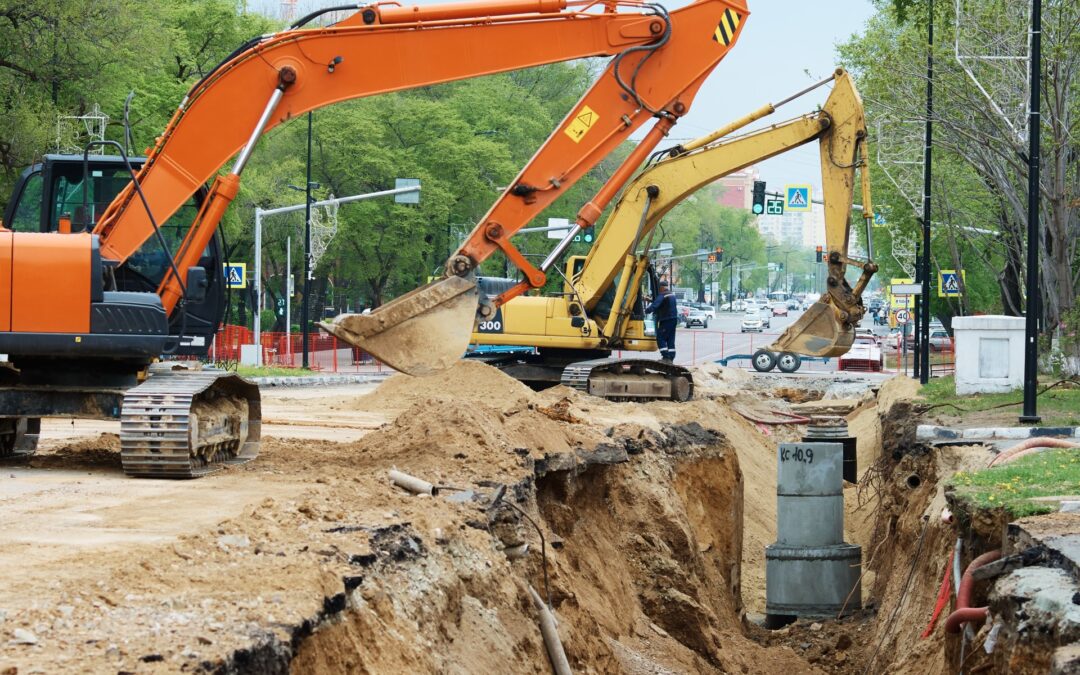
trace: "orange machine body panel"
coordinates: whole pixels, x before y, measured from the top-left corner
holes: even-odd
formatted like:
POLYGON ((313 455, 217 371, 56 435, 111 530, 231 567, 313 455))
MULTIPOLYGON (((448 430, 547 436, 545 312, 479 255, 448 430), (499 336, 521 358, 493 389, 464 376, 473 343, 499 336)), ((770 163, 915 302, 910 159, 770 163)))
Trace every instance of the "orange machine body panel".
POLYGON ((92 240, 91 234, 25 233, 10 233, 10 292, 6 294, 10 309, 10 323, 7 329, 14 332, 86 334, 90 331, 92 240))
POLYGON ((0 288, 5 289, 0 292, 0 331, 11 331, 11 302, 12 254, 13 232, 8 230, 0 230, 0 288))

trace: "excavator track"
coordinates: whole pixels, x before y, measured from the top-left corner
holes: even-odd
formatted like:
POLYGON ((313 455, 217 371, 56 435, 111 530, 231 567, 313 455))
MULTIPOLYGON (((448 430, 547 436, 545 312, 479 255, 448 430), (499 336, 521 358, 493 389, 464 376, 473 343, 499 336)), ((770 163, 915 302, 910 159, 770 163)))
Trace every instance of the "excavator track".
POLYGON ((130 476, 153 478, 197 478, 220 469, 222 465, 248 462, 258 454, 261 432, 261 402, 258 386, 233 373, 161 369, 152 371, 147 381, 127 391, 124 396, 121 417, 121 458, 125 473, 130 476))
POLYGON ((686 368, 662 361, 647 359, 631 359, 610 357, 572 363, 564 368, 561 379, 562 384, 586 393, 610 400, 622 401, 672 400, 681 402, 691 400, 693 393, 693 380, 690 371, 686 368))

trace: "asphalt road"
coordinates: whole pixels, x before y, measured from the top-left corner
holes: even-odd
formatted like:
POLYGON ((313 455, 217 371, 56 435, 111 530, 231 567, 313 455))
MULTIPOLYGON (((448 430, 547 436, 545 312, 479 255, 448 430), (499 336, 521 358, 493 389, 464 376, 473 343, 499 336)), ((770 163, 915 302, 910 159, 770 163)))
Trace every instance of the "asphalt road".
MULTIPOLYGON (((802 315, 802 311, 791 310, 788 317, 771 317, 771 326, 762 332, 741 333, 740 328, 744 312, 717 312, 715 319, 710 320, 708 328, 685 328, 680 324, 676 336, 676 362, 683 365, 695 365, 741 354, 749 355, 758 349, 766 347, 776 340, 784 330, 802 315)), ((860 325, 872 329, 877 333, 885 334, 888 330, 883 327, 874 327, 872 319, 868 314, 860 325)), ((829 364, 828 370, 835 370, 835 364, 829 364)))

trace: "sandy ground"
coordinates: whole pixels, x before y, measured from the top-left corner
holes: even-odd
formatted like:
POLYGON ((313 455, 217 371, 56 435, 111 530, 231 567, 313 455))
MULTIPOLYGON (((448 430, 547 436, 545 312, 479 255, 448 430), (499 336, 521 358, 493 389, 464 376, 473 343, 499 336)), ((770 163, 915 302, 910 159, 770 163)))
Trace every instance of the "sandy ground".
MULTIPOLYGON (((695 376, 697 399, 689 403, 612 404, 561 387, 538 394, 482 364, 467 363, 444 375, 420 380, 398 376, 378 385, 264 389, 264 447, 258 460, 196 481, 131 480, 120 473, 116 423, 47 421, 38 457, 0 465, 0 579, 0 672, 159 672, 192 671, 335 673, 344 672, 550 672, 527 589, 550 581, 550 595, 575 673, 855 672, 859 649, 880 632, 869 613, 814 633, 801 622, 789 631, 761 635, 744 617, 764 609, 764 547, 775 539, 776 443, 798 439, 800 427, 756 424, 744 416, 786 407, 794 392, 768 393, 747 372, 708 366, 695 376), (394 467, 438 484, 467 488, 461 499, 411 496, 387 484, 386 472, 394 467), (490 503, 499 487, 534 520, 490 503), (529 544, 526 556, 511 559, 503 551, 529 544)), ((940 508, 930 480, 917 496, 895 493, 879 478, 869 491, 847 488, 848 537, 873 558, 881 532, 873 511, 883 504, 901 514, 908 546, 920 515, 940 508)), ((871 470, 886 436, 882 410, 911 395, 910 385, 893 382, 875 400, 867 384, 847 384, 850 431, 860 437, 860 467, 871 470)), ((863 583, 868 596, 894 597, 890 578, 904 576, 880 560, 904 556, 890 541, 863 583)), ((917 616, 904 630, 924 620, 922 597, 935 591, 934 566, 926 565, 917 616)))

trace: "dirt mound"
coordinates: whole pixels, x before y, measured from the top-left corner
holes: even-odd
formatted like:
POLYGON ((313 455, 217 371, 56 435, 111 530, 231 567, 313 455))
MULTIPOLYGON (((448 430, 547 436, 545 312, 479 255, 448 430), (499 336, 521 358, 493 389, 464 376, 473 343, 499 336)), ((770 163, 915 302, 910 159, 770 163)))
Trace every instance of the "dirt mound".
POLYGON ((398 373, 381 384, 375 392, 352 401, 351 408, 361 410, 406 410, 416 403, 436 397, 467 401, 483 402, 495 407, 512 406, 521 401, 531 400, 535 393, 519 381, 488 365, 472 360, 461 360, 451 368, 429 376, 417 377, 398 373))
POLYGON ((121 468, 119 435, 111 433, 101 433, 99 436, 61 445, 53 448, 40 449, 28 459, 18 459, 13 461, 25 461, 30 466, 36 468, 63 468, 86 467, 121 468))
POLYGON ((734 394, 747 389, 752 381, 751 375, 746 371, 738 368, 726 367, 713 363, 706 363, 692 369, 695 392, 696 397, 714 397, 734 394))

